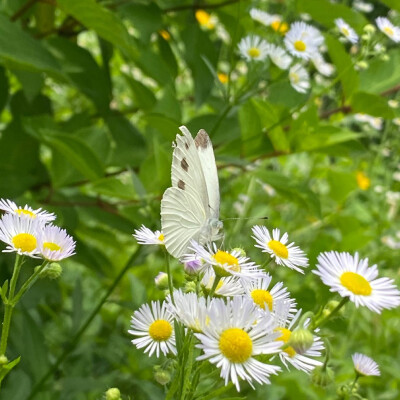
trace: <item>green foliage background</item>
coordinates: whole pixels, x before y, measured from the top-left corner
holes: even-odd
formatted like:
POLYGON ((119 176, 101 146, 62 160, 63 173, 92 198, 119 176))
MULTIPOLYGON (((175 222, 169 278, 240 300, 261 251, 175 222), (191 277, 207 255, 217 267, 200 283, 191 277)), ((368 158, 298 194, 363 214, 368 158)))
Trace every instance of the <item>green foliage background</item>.
MULTIPOLYGON (((202 127, 209 132, 214 145, 220 177, 222 218, 268 216, 267 226, 282 228, 309 255, 311 266, 304 277, 283 268, 273 270, 274 281, 283 280, 302 309, 316 311, 331 295, 311 270, 320 251, 334 250, 356 252, 378 264, 382 275, 394 278, 399 285, 399 252, 384 245, 380 238, 400 231, 398 216, 399 200, 389 203, 387 192, 400 192, 400 183, 392 178, 400 163, 400 131, 390 120, 400 113, 387 105, 388 98, 396 98, 400 80, 400 47, 389 49, 390 60, 372 59, 368 70, 356 71, 345 46, 328 32, 325 37, 331 62, 335 64, 338 76, 328 88, 316 85, 310 95, 299 94, 291 88, 284 73, 269 63, 224 85, 217 79, 216 72, 234 70, 239 60, 235 45, 246 33, 262 31, 247 15, 251 2, 210 0, 200 6, 216 14, 233 40, 230 46, 220 40, 214 31, 202 30, 193 16, 200 3, 187 1, 62 0, 50 1, 1 0, 0 5, 0 196, 57 213, 57 223, 77 239, 77 255, 63 263, 63 275, 56 281, 42 280, 30 291, 16 310, 11 331, 10 357, 22 355, 21 361, 4 382, 1 399, 67 400, 100 399, 108 387, 119 387, 126 399, 163 399, 163 389, 152 380, 152 367, 157 363, 132 347, 127 331, 132 312, 147 301, 165 296, 153 284, 154 277, 165 268, 162 254, 144 247, 119 281, 119 275, 138 247, 131 234, 142 224, 158 230, 160 198, 170 183, 171 146, 180 125, 184 124, 194 133, 202 127), (387 120, 383 132, 374 131, 344 118, 346 113, 364 112, 387 120), (112 284, 118 284, 79 338, 73 339, 112 284), (371 178, 371 189, 363 191, 357 187, 356 172, 362 170, 371 178), (258 84, 259 77, 272 81, 267 90, 258 84), (166 41, 158 31, 169 31, 171 39, 166 41), (37 384, 48 373, 48 379, 39 388, 37 384), (59 366, 52 367, 59 357, 65 355, 59 366)), ((386 311, 379 315, 348 305, 345 318, 338 318, 324 331, 332 340, 332 360, 337 382, 323 390, 311 384, 307 374, 287 371, 272 379, 272 384, 253 391, 245 385, 241 395, 253 399, 335 399, 336 387, 352 379, 351 353, 359 350, 374 358, 381 365, 382 377, 361 379, 367 399, 395 400, 400 397, 399 311, 386 311)), ((302 11, 311 15, 314 24, 324 31, 332 28, 335 17, 346 17, 360 34, 367 18, 350 8, 347 1, 299 0, 265 2, 294 21, 302 11)), ((263 263, 262 255, 254 249, 249 230, 256 220, 225 221, 226 246, 243 246, 256 261, 263 263)), ((11 255, 0 254, 0 282, 10 277, 13 260, 11 255)), ((375 2, 375 16, 386 14, 388 7, 400 11, 397 0, 375 2)), ((175 264, 175 283, 183 282, 183 269, 175 264)), ((29 261, 22 273, 28 276, 36 263, 29 261)))

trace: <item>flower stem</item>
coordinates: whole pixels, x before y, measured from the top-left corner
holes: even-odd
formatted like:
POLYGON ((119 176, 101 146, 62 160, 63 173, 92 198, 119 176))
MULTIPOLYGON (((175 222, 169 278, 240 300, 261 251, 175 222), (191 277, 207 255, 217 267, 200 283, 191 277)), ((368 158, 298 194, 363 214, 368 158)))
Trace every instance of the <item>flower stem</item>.
POLYGON ((349 301, 349 297, 344 297, 340 302, 328 315, 318 319, 315 322, 313 325, 313 329, 314 329, 323 325, 330 319, 339 312, 340 309, 349 301))
POLYGON ((21 298, 30 287, 35 283, 38 278, 40 274, 48 264, 50 262, 46 260, 44 260, 44 261, 28 279, 22 286, 21 288, 16 295, 13 300, 13 304, 16 305, 21 298))
POLYGON ((213 284, 209 293, 209 297, 212 298, 218 285, 221 279, 221 277, 217 275, 216 274, 213 284))
POLYGON ((14 300, 14 294, 18 278, 21 268, 23 261, 23 257, 17 253, 16 257, 12 277, 10 282, 10 286, 8 298, 5 304, 5 310, 2 329, 2 333, 0 343, 0 355, 5 355, 9 333, 10 326, 13 309, 15 305, 14 300))
POLYGON ((165 252, 166 254, 166 262, 168 281, 168 286, 172 302, 175 305, 173 294, 173 284, 171 272, 170 265, 170 258, 169 253, 165 252))

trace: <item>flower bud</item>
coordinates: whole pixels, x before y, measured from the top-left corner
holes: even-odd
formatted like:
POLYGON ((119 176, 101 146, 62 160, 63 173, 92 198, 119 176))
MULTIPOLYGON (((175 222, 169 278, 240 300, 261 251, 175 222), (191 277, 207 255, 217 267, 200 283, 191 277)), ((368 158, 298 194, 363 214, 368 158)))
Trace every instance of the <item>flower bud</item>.
POLYGON ((167 274, 163 272, 159 272, 159 273, 154 279, 156 287, 162 290, 167 289, 168 287, 168 274, 167 274))
MULTIPOLYGON (((59 278, 62 273, 62 268, 60 264, 53 262, 52 262, 43 269, 39 276, 39 278, 43 279, 44 278, 55 279, 59 278)), ((37 271, 41 266, 38 266, 33 270, 37 271)))
POLYGON ((154 369, 154 378, 159 384, 164 385, 168 384, 171 380, 171 374, 169 370, 164 369, 160 366, 155 366, 154 369))
POLYGON ((357 62, 356 65, 357 68, 363 70, 363 69, 367 69, 369 65, 368 64, 367 62, 362 60, 362 61, 357 62))
MULTIPOLYGON (((324 317, 328 317, 335 308, 339 305, 339 301, 333 300, 332 300, 328 302, 324 308, 322 314, 324 317)), ((338 315, 339 315, 343 316, 345 311, 345 306, 338 311, 338 315)))
POLYGON ((325 387, 334 382, 334 373, 332 369, 328 367, 317 367, 312 371, 311 378, 311 379, 314 384, 318 386, 325 387))
POLYGON ((233 251, 238 252, 240 257, 246 257, 246 253, 244 249, 239 247, 232 249, 232 253, 233 251))
POLYGON ((380 57, 380 58, 383 62, 384 60, 385 62, 390 60, 390 56, 387 54, 382 54, 380 57))
POLYGON ((120 391, 118 388, 111 388, 107 390, 105 394, 106 398, 106 400, 121 400, 121 396, 120 391))
POLYGON ((363 29, 366 33, 368 33, 372 34, 376 32, 376 28, 371 24, 367 24, 363 29))
POLYGON ((184 289, 184 291, 185 293, 196 292, 196 288, 197 286, 195 282, 191 281, 187 282, 186 283, 184 289))
POLYGON ((304 354, 312 345, 314 341, 314 339, 313 335, 308 329, 300 328, 301 329, 296 329, 292 332, 288 343, 296 352, 300 354, 304 354))
POLYGON ((186 262, 184 265, 184 269, 187 274, 193 276, 198 274, 202 268, 203 266, 201 261, 199 260, 191 260, 193 261, 186 262))
POLYGON ((8 364, 8 362, 9 362, 7 357, 4 355, 0 355, 0 366, 2 366, 8 364))

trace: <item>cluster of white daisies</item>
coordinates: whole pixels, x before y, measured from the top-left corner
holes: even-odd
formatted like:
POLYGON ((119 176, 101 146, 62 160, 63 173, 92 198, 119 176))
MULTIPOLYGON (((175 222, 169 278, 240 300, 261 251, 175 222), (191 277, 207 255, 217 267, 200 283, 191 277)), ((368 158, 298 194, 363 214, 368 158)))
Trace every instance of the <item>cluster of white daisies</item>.
MULTIPOLYGON (((253 382, 269 383, 269 376, 282 370, 275 363, 275 353, 286 367, 292 366, 308 373, 323 363, 317 359, 324 347, 313 321, 296 309, 296 302, 282 282, 271 285, 272 277, 248 258, 242 249, 221 250, 214 243, 206 247, 192 240, 188 252, 181 259, 187 274, 197 275, 200 286, 188 293, 175 289, 163 303, 153 301, 151 305, 146 304, 133 314, 130 333, 140 337, 131 341, 139 348, 143 348, 150 354, 176 354, 174 320, 192 331, 198 341, 196 346, 202 350, 198 360, 207 359, 221 369, 221 376, 226 382, 232 381, 239 391, 239 378, 248 381, 253 387, 253 382), (267 358, 258 359, 261 354, 271 355, 267 358)), ((326 252, 319 255, 315 272, 330 289, 353 302, 357 306, 365 306, 377 313, 400 305, 400 293, 390 278, 378 278, 377 265, 369 267, 367 259, 360 259, 357 253, 353 256, 347 253, 326 252)), ((308 258, 300 248, 289 242, 287 233, 281 235, 279 229, 274 229, 271 234, 265 226, 254 226, 252 230, 255 245, 270 256, 275 263, 303 273, 308 264, 308 258)), ((143 226, 133 234, 139 244, 163 245, 165 236, 159 231, 153 231, 143 226)), ((368 369, 360 355, 354 355, 354 363, 360 374, 373 375, 376 370, 368 369)))
MULTIPOLYGON (((252 19, 270 28, 284 36, 283 43, 284 47, 270 43, 257 35, 249 35, 241 39, 238 45, 240 55, 247 61, 263 61, 268 57, 279 68, 283 70, 289 69, 289 79, 293 88, 300 93, 306 93, 310 88, 310 77, 306 67, 306 62, 311 61, 318 72, 324 76, 331 76, 334 72, 334 67, 325 61, 322 52, 326 49, 324 45, 324 38, 319 30, 313 26, 301 21, 294 22, 290 26, 283 20, 282 16, 276 14, 272 15, 259 9, 251 8, 250 13, 252 19)), ((381 32, 396 42, 400 42, 400 28, 395 26, 385 17, 377 17, 376 23, 381 32)), ((360 39, 354 29, 341 18, 335 20, 336 28, 344 39, 354 44, 360 39)), ((371 29, 375 29, 371 24, 371 29)))
POLYGON ((0 220, 0 240, 7 244, 6 249, 2 252, 15 252, 19 254, 35 258, 42 258, 47 261, 54 262, 59 261, 75 254, 75 242, 72 237, 67 234, 66 230, 59 228, 51 223, 57 217, 52 213, 48 213, 40 208, 35 210, 27 205, 23 207, 17 206, 13 201, 0 199, 0 209, 4 214, 0 220))

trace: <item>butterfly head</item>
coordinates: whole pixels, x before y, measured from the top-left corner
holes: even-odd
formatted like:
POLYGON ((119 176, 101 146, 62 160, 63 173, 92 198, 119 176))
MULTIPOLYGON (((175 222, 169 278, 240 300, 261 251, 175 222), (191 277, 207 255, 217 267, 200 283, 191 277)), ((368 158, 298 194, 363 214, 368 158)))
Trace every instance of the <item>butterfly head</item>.
POLYGON ((215 218, 210 218, 209 220, 209 224, 208 224, 210 231, 210 236, 212 241, 221 238, 222 236, 223 223, 219 220, 215 218))

